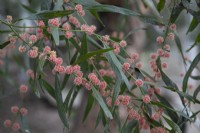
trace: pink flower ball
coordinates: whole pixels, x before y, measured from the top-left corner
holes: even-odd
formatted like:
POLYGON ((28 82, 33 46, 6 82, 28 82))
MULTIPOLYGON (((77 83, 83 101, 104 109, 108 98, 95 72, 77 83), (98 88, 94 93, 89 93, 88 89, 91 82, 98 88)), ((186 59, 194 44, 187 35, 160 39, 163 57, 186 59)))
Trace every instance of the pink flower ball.
POLYGON ((137 62, 139 63, 136 63, 136 66, 138 69, 142 69, 143 65, 141 62, 137 62))
POLYGON ((65 36, 68 40, 69 39, 73 37, 73 33, 69 31, 68 30, 65 34, 65 36))
POLYGON ((20 129, 20 127, 19 123, 15 122, 12 126, 12 130, 13 129, 16 131, 20 129))
POLYGON ((146 104, 150 103, 150 99, 149 95, 145 95, 144 97, 143 95, 143 102, 146 104))
POLYGON ((176 24, 171 24, 170 26, 170 30, 176 30, 176 24))
POLYGON ((122 65, 122 69, 125 71, 129 70, 130 66, 130 64, 129 63, 125 63, 122 65))
MULTIPOLYGON (((19 89, 20 91, 20 93, 26 93, 28 89, 28 87, 26 85, 22 84, 19 89)), ((31 74, 31 76, 32 76, 32 75, 31 74)))
POLYGON ((127 42, 125 40, 121 40, 123 41, 119 41, 121 42, 119 43, 121 47, 126 47, 127 46, 127 42))
POLYGON ((133 53, 132 56, 133 59, 135 60, 139 59, 139 54, 137 53, 133 53))
POLYGON ((112 103, 112 99, 113 98, 110 97, 106 98, 106 102, 109 107, 111 107, 112 103))
POLYGON ((135 82, 136 86, 138 87, 142 87, 143 85, 143 81, 141 79, 137 79, 135 82))
POLYGON ((37 36, 36 35, 32 35, 29 37, 29 41, 31 41, 33 43, 37 41, 37 36))
POLYGON ((161 92, 160 88, 156 88, 155 91, 157 94, 160 94, 161 92))
POLYGON ((11 108, 11 112, 15 114, 18 113, 19 109, 19 107, 17 106, 12 106, 11 108))
POLYGON ((62 26, 64 30, 71 30, 71 28, 70 24, 66 22, 66 23, 62 25, 64 26, 62 26))
POLYGON ((28 112, 28 110, 27 109, 23 107, 23 108, 20 109, 20 113, 24 116, 26 116, 28 112))
POLYGON ((163 37, 159 36, 156 38, 156 41, 158 44, 162 44, 164 41, 163 37))
POLYGON ((30 58, 36 58, 38 55, 38 51, 36 50, 29 50, 28 53, 27 53, 30 58))
POLYGON ((65 73, 68 74, 72 74, 73 72, 73 67, 71 66, 67 66, 65 69, 65 73))
POLYGON ((153 53, 150 55, 151 59, 156 59, 157 58, 157 54, 155 53, 153 53))
POLYGON ((26 52, 26 47, 21 45, 20 44, 18 51, 19 49, 19 52, 23 53, 26 52))
POLYGON ((6 128, 10 128, 12 124, 11 120, 8 119, 4 121, 4 125, 6 128))
POLYGON ((175 36, 174 37, 174 33, 170 33, 169 32, 168 37, 171 41, 173 41, 175 36))
POLYGON ((76 77, 74 80, 74 84, 77 85, 81 85, 82 83, 82 78, 80 77, 76 77))
POLYGON ((101 90, 105 90, 107 86, 107 83, 104 81, 99 83, 99 87, 101 90))

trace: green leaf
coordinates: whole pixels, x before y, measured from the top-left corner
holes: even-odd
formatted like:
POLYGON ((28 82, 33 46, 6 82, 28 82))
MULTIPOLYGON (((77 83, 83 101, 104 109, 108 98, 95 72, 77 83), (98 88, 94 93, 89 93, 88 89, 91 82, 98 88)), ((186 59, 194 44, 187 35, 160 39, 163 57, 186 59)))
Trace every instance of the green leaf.
POLYGON ((197 96, 200 91, 200 84, 195 90, 193 94, 193 98, 195 98, 195 100, 197 96))
POLYGON ((101 24, 101 25, 105 27, 105 26, 100 17, 98 13, 96 12, 98 11, 92 10, 90 12, 101 24))
POLYGON ((165 120, 169 125, 172 129, 173 130, 177 132, 175 133, 182 133, 182 132, 178 125, 174 122, 170 120, 164 116, 163 117, 165 120))
POLYGON ((65 108, 63 107, 65 107, 63 102, 61 89, 58 77, 57 73, 55 76, 55 96, 57 104, 58 113, 60 117, 60 118, 62 121, 65 127, 67 127, 69 130, 69 126, 68 121, 66 117, 65 108))
POLYGON ((115 101, 117 98, 119 94, 120 88, 120 86, 122 82, 122 77, 120 76, 118 77, 117 78, 116 83, 115 83, 113 95, 112 101, 112 105, 114 105, 115 101))
POLYGON ((107 52, 113 50, 113 48, 109 48, 107 49, 97 50, 86 54, 80 57, 74 64, 78 64, 96 55, 102 54, 107 52))
POLYGON ((192 62, 188 70, 185 75, 184 79, 183 80, 182 88, 183 92, 186 92, 187 87, 188 83, 189 76, 190 76, 192 72, 199 62, 200 58, 200 53, 199 53, 192 62))
POLYGON ((178 5, 174 7, 172 11, 171 18, 170 16, 170 21, 171 23, 175 23, 175 22, 182 11, 183 11, 184 7, 179 5, 178 5))
POLYGON ((55 91, 51 85, 46 81, 44 79, 40 79, 42 83, 42 84, 48 93, 54 98, 55 98, 55 91))
POLYGON ((87 117, 89 113, 92 108, 94 101, 94 99, 91 93, 89 93, 88 98, 87 104, 84 112, 84 116, 82 121, 84 122, 87 117))
POLYGON ((159 12, 164 8, 165 4, 165 0, 160 0, 157 6, 157 9, 159 12))
POLYGON ((67 10, 63 11, 42 11, 38 13, 37 13, 23 19, 34 20, 46 20, 58 17, 62 17, 67 16, 73 13, 75 11, 71 10, 67 10))
POLYGON ((185 65, 186 63, 184 57, 183 51, 182 48, 181 42, 177 33, 175 31, 175 37, 176 45, 181 55, 182 59, 184 63, 185 65))
POLYGON ((23 5, 20 1, 20 5, 26 10, 31 13, 36 13, 36 11, 30 7, 24 4, 23 5))
POLYGON ((195 40, 194 44, 185 52, 188 52, 195 46, 199 44, 200 44, 200 33, 199 33, 195 40))
POLYGON ((198 25, 199 24, 197 20, 193 17, 192 22, 191 22, 189 27, 187 31, 187 35, 190 31, 191 33, 198 25))
POLYGON ((200 76, 189 76, 194 80, 200 80, 200 76))
POLYGON ((104 101, 99 93, 95 88, 93 85, 92 89, 95 99, 97 100, 103 110, 105 114, 108 118, 113 119, 113 117, 110 111, 104 101))
MULTIPOLYGON (((83 38, 82 36, 81 47, 80 57, 81 57, 87 54, 88 52, 87 36, 84 32, 83 38)), ((86 72, 88 67, 88 63, 86 59, 85 61, 83 61, 80 63, 81 69, 84 73, 86 72)))
MULTIPOLYGON (((129 81, 122 70, 121 66, 122 66, 118 59, 117 58, 112 51, 110 51, 106 54, 106 59, 107 57, 108 61, 110 64, 117 77, 120 78, 118 77, 122 78, 126 85, 129 90, 131 89, 131 85, 130 85, 129 81)), ((109 48, 109 46, 105 45, 105 48, 109 48)))
POLYGON ((54 4, 52 0, 42 0, 41 5, 41 10, 52 10, 54 8, 54 4))
POLYGON ((1 44, 0 45, 0 49, 4 49, 2 48, 6 47, 9 43, 10 45, 10 41, 7 41, 1 44))
POLYGON ((56 27, 50 26, 50 29, 55 42, 58 47, 59 44, 59 32, 58 27, 56 27))

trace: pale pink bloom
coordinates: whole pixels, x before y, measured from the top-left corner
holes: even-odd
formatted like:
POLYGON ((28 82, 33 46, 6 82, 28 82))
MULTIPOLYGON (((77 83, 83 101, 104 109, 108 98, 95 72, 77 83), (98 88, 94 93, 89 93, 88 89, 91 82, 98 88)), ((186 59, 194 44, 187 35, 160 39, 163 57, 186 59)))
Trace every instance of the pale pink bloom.
POLYGON ((136 86, 138 87, 142 87, 143 85, 143 81, 141 79, 137 79, 135 82, 136 86))
POLYGON ((12 130, 13 129, 16 131, 20 129, 20 127, 19 123, 15 122, 12 126, 12 130))
POLYGON ((73 67, 71 66, 67 66, 65 69, 65 73, 68 74, 72 74, 73 72, 73 67))
POLYGON ((133 59, 135 60, 139 59, 139 54, 137 53, 133 53, 132 56, 133 59))
POLYGON ((63 63, 63 59, 60 57, 59 57, 55 59, 54 62, 56 65, 61 65, 63 63))
POLYGON ((15 44, 16 42, 16 41, 15 37, 12 36, 9 38, 10 44, 15 44))
POLYGON ((81 85, 82 83, 82 78, 80 77, 75 77, 74 82, 75 85, 81 85))
POLYGON ((56 72, 58 72, 62 74, 66 73, 65 72, 65 67, 60 65, 56 65, 53 70, 56 72))
POLYGON ((156 112, 152 115, 152 119, 158 121, 160 118, 160 114, 157 112, 156 112))
POLYGON ((82 5, 78 4, 75 6, 75 10, 79 11, 83 10, 83 9, 82 5))
POLYGON ((130 64, 129 63, 125 63, 122 65, 122 69, 125 71, 129 70, 130 66, 130 64))
POLYGON ((26 47, 21 45, 20 45, 18 49, 19 51, 19 52, 23 53, 26 52, 26 47))
POLYGON ((159 36, 156 38, 156 41, 158 44, 162 44, 164 41, 163 37, 159 36))
POLYGON ((154 93, 154 89, 152 88, 148 88, 147 91, 149 95, 153 95, 154 93))
MULTIPOLYGON (((20 91, 20 93, 26 93, 28 89, 28 87, 26 85, 22 84, 19 89, 20 91)), ((34 73, 32 72, 30 76, 32 76, 32 73, 34 77, 34 73)))
POLYGON ((99 72, 101 76, 105 76, 106 75, 106 71, 104 69, 100 69, 99 72))
POLYGON ((20 110, 20 113, 24 116, 26 116, 28 112, 29 111, 25 108, 23 106, 20 110))
MULTIPOLYGON (((43 33, 43 29, 40 28, 39 27, 36 31, 37 34, 42 33, 43 33)), ((49 29, 50 29, 50 28, 49 27, 49 29)))
POLYGON ((176 30, 176 24, 171 24, 170 26, 170 30, 176 30))
POLYGON ((49 46, 45 46, 43 50, 43 53, 47 54, 48 53, 52 50, 51 49, 49 46))
POLYGON ((82 77, 83 75, 84 74, 80 71, 78 71, 75 73, 77 77, 82 77))
POLYGON ((109 35, 105 35, 103 36, 102 37, 102 41, 104 42, 108 42, 110 39, 109 35))
POLYGON ((4 121, 4 125, 6 128, 10 128, 12 124, 11 120, 7 119, 4 121))
POLYGON ((162 67, 163 69, 167 68, 168 65, 165 61, 163 64, 162 62, 162 67))
POLYGON ((114 105, 117 106, 120 104, 120 100, 117 98, 115 101, 114 105))
POLYGON ((119 41, 121 42, 119 43, 121 47, 126 47, 127 43, 125 40, 121 40, 123 41, 119 41))
POLYGON ((27 53, 30 58, 36 58, 38 55, 38 51, 36 50, 29 50, 28 53, 27 53))
POLYGON ((45 27, 45 25, 43 21, 44 20, 38 20, 37 22, 37 26, 41 27, 45 27))
POLYGON ((168 36, 169 39, 173 41, 175 36, 174 37, 174 33, 169 33, 168 36))
POLYGON ((159 79, 161 77, 161 73, 159 72, 157 72, 156 75, 159 79))
POLYGON ((80 27, 80 23, 77 18, 73 17, 74 16, 69 16, 69 22, 76 26, 77 28, 80 27))
POLYGON ((160 94, 161 92, 160 88, 156 88, 155 91, 157 94, 160 94))
POLYGON ((130 101, 130 96, 124 96, 122 100, 122 104, 126 106, 129 105, 130 101))
POLYGON ((162 49, 158 49, 157 51, 158 55, 163 56, 164 52, 162 49))
POLYGON ((164 47, 164 49, 170 51, 170 45, 168 44, 167 43, 164 47))
POLYGON ((44 36, 44 34, 42 33, 37 33, 37 37, 38 39, 42 39, 44 36))
POLYGON ((54 19, 49 19, 48 23, 52 25, 52 26, 59 27, 60 23, 59 25, 59 19, 57 18, 52 18, 54 19))
POLYGON ((12 106, 11 108, 11 112, 15 114, 18 113, 19 109, 19 107, 17 106, 12 106))
POLYGON ((64 30, 71 30, 71 28, 70 24, 66 22, 66 23, 62 25, 64 26, 62 26, 64 30))
POLYGON ((91 90, 92 85, 89 83, 87 83, 86 82, 85 87, 87 90, 91 90))
POLYGON ((143 65, 141 62, 137 62, 139 63, 136 63, 136 67, 140 69, 144 66, 143 65))
POLYGON ((27 76, 32 78, 33 80, 34 78, 34 74, 33 70, 29 69, 26 71, 26 74, 27 76))
POLYGON ((83 31, 87 31, 88 27, 86 24, 82 24, 84 25, 81 25, 81 30, 83 31))
POLYGON ((134 61, 134 59, 130 58, 128 58, 126 59, 128 63, 132 64, 134 61))
POLYGON ((11 23, 13 19, 11 15, 7 15, 6 17, 6 21, 9 23, 11 23))
POLYGON ((152 53, 151 55, 151 59, 156 59, 157 58, 157 54, 156 53, 152 53))
POLYGON ((165 52, 163 56, 166 58, 169 58, 170 57, 170 53, 169 52, 165 52))
POLYGON ((143 102, 146 104, 150 103, 150 99, 149 95, 145 95, 144 97, 143 95, 143 102))
POLYGON ((36 35, 32 35, 29 37, 29 41, 31 41, 33 43, 37 41, 37 36, 36 35))
POLYGON ((81 70, 80 66, 79 65, 75 65, 74 67, 73 65, 73 72, 76 72, 81 70))
POLYGON ((73 33, 69 31, 65 32, 65 36, 68 40, 69 39, 73 37, 73 33))
POLYGON ((114 48, 113 52, 116 54, 119 54, 120 52, 120 47, 116 44, 113 46, 114 48))
POLYGON ((107 83, 104 81, 99 83, 99 87, 101 90, 105 90, 107 86, 107 83))

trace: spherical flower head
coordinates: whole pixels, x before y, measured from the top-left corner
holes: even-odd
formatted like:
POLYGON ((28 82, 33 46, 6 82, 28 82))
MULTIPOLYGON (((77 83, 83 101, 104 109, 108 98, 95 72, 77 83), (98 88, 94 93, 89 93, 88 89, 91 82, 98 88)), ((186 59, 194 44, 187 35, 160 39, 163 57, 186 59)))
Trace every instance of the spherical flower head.
POLYGON ((78 4, 75 6, 75 10, 78 11, 79 11, 83 10, 83 9, 82 5, 78 4))
POLYGON ((162 62, 162 67, 163 69, 167 68, 168 65, 165 61, 163 64, 162 62))
POLYGON ((63 63, 63 59, 60 57, 59 57, 55 59, 54 62, 56 65, 61 65, 63 63))
POLYGON ((141 62, 137 62, 139 63, 136 63, 136 66, 138 69, 142 69, 143 65, 141 62))
POLYGON ((88 35, 92 35, 96 29, 96 26, 92 25, 88 27, 87 28, 86 32, 88 35))
POLYGON ((156 38, 156 41, 158 44, 162 44, 164 41, 163 37, 159 36, 156 38))
POLYGON ((176 24, 171 24, 169 28, 171 29, 169 30, 176 30, 176 24))
POLYGON ((164 55, 164 51, 162 49, 158 49, 157 52, 159 56, 163 56, 164 55))
POLYGON ((119 43, 121 47, 126 47, 127 46, 127 42, 125 40, 121 40, 123 41, 119 41, 121 42, 119 43))
POLYGON ((147 91, 150 96, 154 94, 154 89, 152 88, 148 88, 147 91))
POLYGON ((4 121, 4 125, 6 128, 10 128, 12 124, 11 120, 7 119, 4 121))
POLYGON ((117 106, 121 105, 120 104, 120 100, 117 98, 115 101, 114 105, 117 106))
POLYGON ((73 67, 71 66, 66 66, 65 71, 66 74, 72 74, 73 72, 73 67))
POLYGON ((37 36, 36 35, 32 35, 29 37, 29 41, 31 41, 33 43, 37 41, 37 36))
POLYGON ((73 37, 73 33, 69 31, 65 32, 65 36, 68 40, 69 39, 73 37))
POLYGON ((110 40, 110 36, 109 35, 106 35, 102 36, 102 41, 104 42, 108 42, 110 40))
POLYGON ((101 76, 105 76, 106 74, 106 70, 102 69, 100 69, 99 72, 101 76))
POLYGON ((167 43, 164 47, 164 49, 170 51, 170 45, 168 44, 167 43))
POLYGON ((133 53, 131 57, 133 57, 131 58, 135 60, 139 59, 139 54, 137 53, 133 53))
MULTIPOLYGON (((28 87, 26 85, 22 84, 19 89, 20 91, 20 93, 26 93, 28 91, 28 87)), ((31 76, 32 76, 32 75, 31 74, 31 76)))
POLYGON ((16 42, 16 38, 12 36, 9 38, 10 44, 15 44, 16 42))
POLYGON ((38 20, 37 22, 37 26, 41 27, 45 27, 44 21, 42 20, 38 20))
POLYGON ((13 19, 11 15, 7 15, 6 17, 6 21, 9 23, 11 23, 13 19))
POLYGON ((170 53, 169 52, 165 52, 163 56, 163 57, 168 58, 170 57, 170 53))
POLYGON ((161 92, 160 88, 156 88, 155 91, 157 94, 160 94, 161 92))
POLYGON ((88 27, 86 24, 82 24, 84 25, 81 25, 81 30, 83 31, 87 31, 88 27))
POLYGON ((77 71, 76 73, 75 71, 75 75, 78 77, 83 77, 83 73, 81 71, 77 71))
POLYGON ((143 95, 143 102, 146 104, 150 103, 150 96, 149 95, 145 95, 144 97, 143 95))
POLYGON ((87 83, 86 82, 85 87, 87 90, 91 90, 92 85, 89 83, 87 83))
POLYGON ((170 33, 169 32, 168 37, 171 41, 173 41, 175 36, 174 37, 174 33, 170 33))
POLYGON ((157 112, 156 112, 152 115, 152 119, 157 121, 158 120, 160 119, 160 114, 157 112))
POLYGON ((66 22, 66 23, 62 25, 64 26, 62 26, 64 30, 71 30, 71 28, 70 24, 66 22))
POLYGON ((28 110, 26 108, 22 107, 20 110, 20 113, 24 116, 26 116, 28 114, 28 110))
POLYGON ((142 87, 143 85, 143 81, 141 79, 137 79, 135 82, 136 86, 138 87, 142 87))
POLYGON ((52 25, 52 26, 59 27, 60 23, 59 25, 59 19, 57 18, 52 18, 54 19, 49 19, 48 23, 52 25))
POLYGON ((20 127, 19 123, 15 122, 12 126, 12 129, 16 131, 20 129, 20 127))
POLYGON ((74 16, 69 16, 69 22, 76 26, 77 28, 80 27, 80 23, 77 18, 73 17, 74 16))
POLYGON ((150 57, 152 58, 150 59, 154 59, 153 60, 157 58, 157 54, 155 53, 151 53, 150 57))
POLYGON ((125 71, 129 70, 130 68, 130 64, 129 63, 125 63, 122 65, 122 69, 125 71))
POLYGON ((11 112, 15 114, 18 113, 19 109, 19 107, 17 106, 12 106, 11 108, 11 112))
POLYGON ((79 65, 75 65, 74 67, 73 65, 73 72, 76 72, 81 70, 81 67, 79 65))
POLYGON ((26 52, 26 47, 21 45, 20 45, 18 49, 20 53, 22 53, 26 52))
POLYGON ((74 82, 75 85, 81 85, 82 83, 82 78, 80 77, 75 77, 74 82))
POLYGON ((115 43, 113 47, 114 47, 113 53, 114 51, 114 54, 119 54, 120 52, 120 47, 116 44, 115 43))
POLYGON ((107 86, 107 83, 104 81, 99 83, 99 87, 101 90, 105 90, 107 86))
POLYGON ((50 52, 51 50, 52 49, 48 46, 45 46, 43 50, 43 53, 47 53, 46 54, 50 52))
POLYGON ((34 79, 34 74, 33 70, 29 69, 26 71, 27 78, 28 77, 32 77, 30 78, 34 79))
POLYGON ((122 104, 126 106, 129 105, 130 101, 130 96, 124 96, 122 102, 122 104))
POLYGON ((29 50, 28 53, 27 53, 30 58, 36 58, 38 55, 38 51, 36 50, 29 50))
POLYGON ((56 65, 53 70, 56 72, 58 72, 62 74, 66 73, 65 72, 65 67, 60 65, 56 65))

